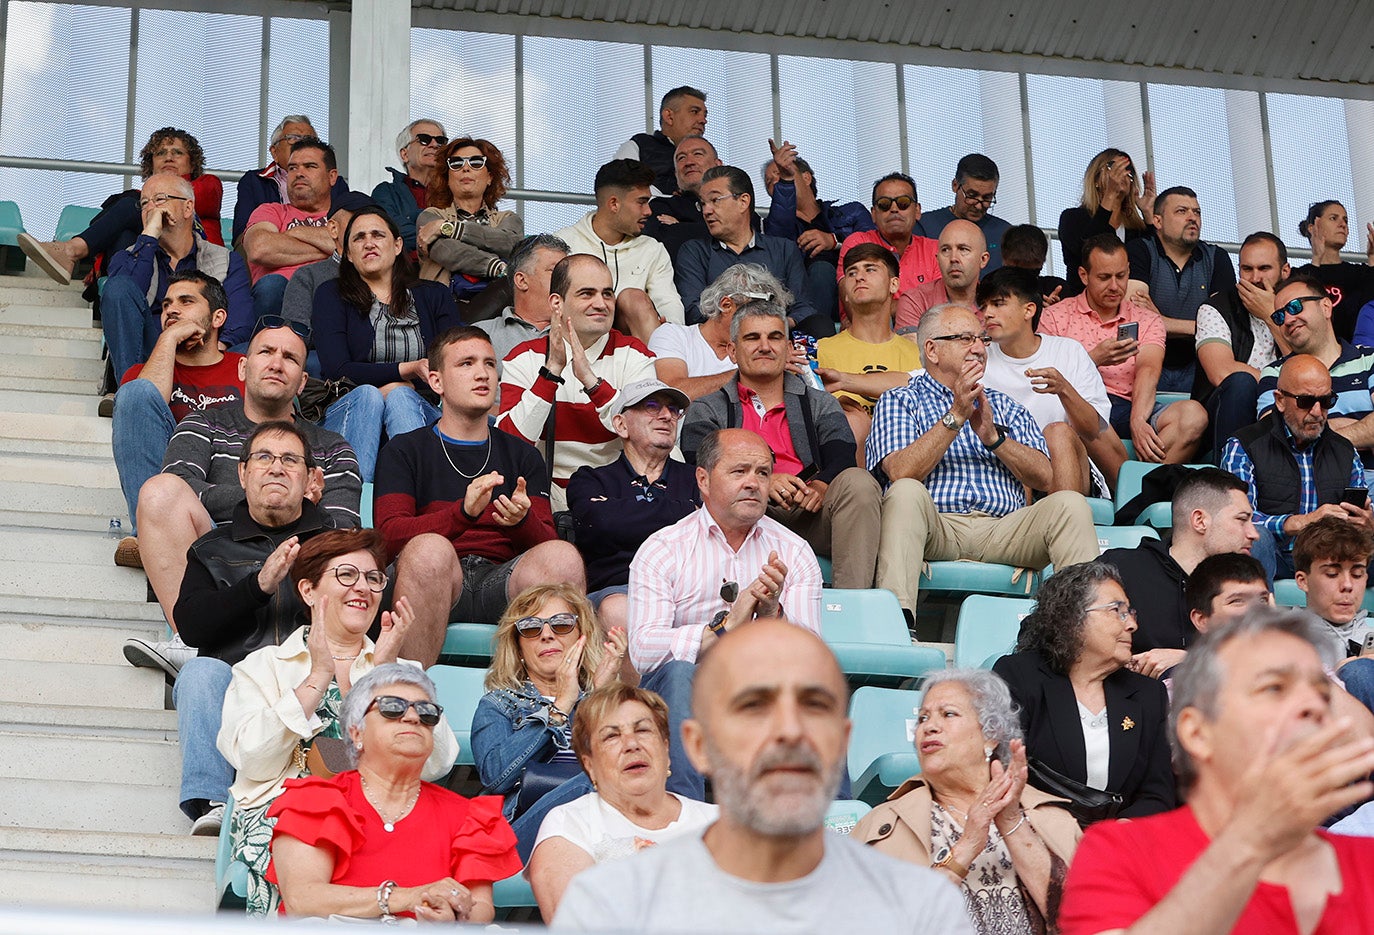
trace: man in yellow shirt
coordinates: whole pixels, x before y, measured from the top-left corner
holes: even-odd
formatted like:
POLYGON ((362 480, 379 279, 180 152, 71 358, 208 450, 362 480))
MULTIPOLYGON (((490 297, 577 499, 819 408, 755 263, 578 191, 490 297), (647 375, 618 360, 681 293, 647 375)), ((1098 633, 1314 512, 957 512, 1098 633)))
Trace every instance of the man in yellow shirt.
POLYGON ((844 257, 844 276, 840 282, 840 293, 849 315, 849 327, 835 336, 821 339, 817 345, 818 372, 827 390, 837 396, 853 431, 861 458, 878 396, 886 390, 907 384, 911 371, 922 367, 919 349, 914 343, 896 335, 892 326, 895 303, 900 287, 900 265, 894 254, 879 244, 861 244, 852 248, 844 257))

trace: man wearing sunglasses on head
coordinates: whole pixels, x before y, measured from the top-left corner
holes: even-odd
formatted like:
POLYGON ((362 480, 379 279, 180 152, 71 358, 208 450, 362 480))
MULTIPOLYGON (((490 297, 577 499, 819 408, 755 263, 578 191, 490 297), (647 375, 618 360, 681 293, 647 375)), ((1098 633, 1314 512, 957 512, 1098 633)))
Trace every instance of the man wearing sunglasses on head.
POLYGON ((377 183, 372 192, 372 198, 383 207, 397 224, 407 252, 413 259, 416 254, 416 218, 428 206, 427 189, 437 165, 437 155, 448 142, 446 131, 440 122, 423 118, 412 122, 397 135, 396 144, 403 169, 387 168, 393 179, 377 183))
POLYGON ((990 213, 996 203, 1000 174, 997 164, 990 158, 980 153, 971 153, 961 158, 957 163, 955 176, 951 184, 955 198, 952 206, 924 213, 916 225, 916 234, 937 238, 949 223, 956 219, 966 220, 978 226, 984 236, 989 257, 985 272, 990 273, 1001 267, 1003 261, 1000 248, 1003 236, 1011 227, 1009 222, 990 213))
POLYGON ((843 279, 847 251, 859 243, 874 243, 885 247, 900 259, 900 295, 924 283, 939 279, 941 275, 937 256, 938 246, 936 240, 922 235, 915 229, 921 217, 921 209, 914 180, 901 172, 893 172, 878 180, 873 186, 871 212, 877 230, 855 232, 846 238, 840 248, 837 278, 843 279))
MULTIPOLYGON (((188 550, 186 570, 176 600, 177 615, 183 622, 179 634, 199 654, 186 660, 174 677, 173 699, 178 715, 178 735, 182 756, 181 808, 194 823, 192 835, 213 835, 219 831, 219 817, 235 772, 216 747, 224 699, 231 677, 231 667, 259 648, 277 645, 309 620, 288 574, 301 544, 313 535, 333 527, 334 519, 314 502, 324 478, 303 432, 292 422, 272 421, 258 424, 245 443, 236 468, 243 492, 230 521, 198 537, 188 550)), ((154 648, 144 640, 130 640, 128 645, 140 647, 151 657, 154 648)))
MULTIPOLYGON (((234 245, 239 245, 251 215, 261 204, 289 202, 287 173, 286 168, 292 146, 299 140, 318 135, 307 115, 287 115, 273 130, 270 136, 268 150, 271 160, 264 169, 247 172, 238 182, 232 234, 234 245)), ((346 180, 340 175, 332 186, 332 194, 337 196, 349 190, 346 180)))
POLYGON ((1294 538, 1307 526, 1325 517, 1344 519, 1368 530, 1372 527, 1364 465, 1353 444, 1330 426, 1329 412, 1336 403, 1331 374, 1319 359, 1306 353, 1286 357, 1271 393, 1275 406, 1256 423, 1237 432, 1226 444, 1221 465, 1246 482, 1259 538, 1252 550, 1272 578, 1293 578, 1295 571, 1293 552, 1294 538))

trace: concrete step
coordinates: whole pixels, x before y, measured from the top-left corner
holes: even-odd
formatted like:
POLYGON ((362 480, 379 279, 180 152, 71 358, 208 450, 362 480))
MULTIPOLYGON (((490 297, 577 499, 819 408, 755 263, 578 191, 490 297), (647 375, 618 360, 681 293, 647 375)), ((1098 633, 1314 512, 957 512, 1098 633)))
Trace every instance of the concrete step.
POLYGON ((32 392, 95 393, 104 373, 104 362, 99 359, 32 357, 7 353, 0 353, 0 388, 24 390, 32 392))
MULTIPOLYGON (((215 838, 173 834, 59 831, 23 827, 0 829, 0 878, 6 885, 0 889, 0 904, 19 908, 80 907, 98 910, 101 916, 74 920, 63 931, 84 932, 126 924, 110 914, 110 910, 167 913, 205 912, 214 908, 213 877, 215 838)), ((152 931, 151 920, 129 920, 129 930, 152 931)), ((180 931, 193 930, 197 925, 188 917, 180 931)))
POLYGON ((0 455, 0 481, 21 484, 36 482, 70 487, 119 489, 118 473, 111 458, 107 457, 99 460, 76 460, 55 456, 8 453, 0 455))
MULTIPOLYGON (((52 443, 103 444, 106 448, 105 454, 109 457, 112 432, 112 419, 103 419, 97 416, 78 416, 44 415, 28 413, 7 413, 0 423, 0 439, 19 442, 52 443)), ((9 452, 22 450, 7 444, 6 448, 9 452)), ((53 452, 57 454, 66 454, 66 452, 53 452)))
POLYGON ((166 623, 158 605, 153 602, 76 599, 63 596, 25 595, 5 598, 4 605, 7 613, 23 617, 48 617, 81 625, 127 630, 128 635, 143 635, 151 625, 158 634, 164 632, 166 623))
POLYGON ((79 599, 133 602, 146 599, 147 579, 142 570, 115 566, 111 560, 108 564, 75 566, 70 564, 32 561, 0 561, 0 596, 23 596, 36 593, 58 595, 79 599))
POLYGON ((98 734, 48 733, 35 728, 19 729, 14 725, 0 726, 0 780, 31 780, 40 785, 52 781, 74 782, 91 786, 111 785, 128 788, 148 786, 165 789, 180 781, 180 749, 175 737, 153 738, 110 737, 98 734))
POLYGON ((97 412, 100 397, 92 393, 37 392, 10 388, 0 388, 0 413, 31 413, 51 415, 98 417, 97 412))
POLYGON ((166 679, 161 670, 136 668, 125 661, 121 655, 112 655, 108 665, 94 665, 88 662, 37 662, 30 660, 0 659, 0 703, 39 704, 96 707, 112 705, 157 711, 164 710, 166 679))
MULTIPOLYGON (((0 561, 63 562, 75 566, 111 567, 115 542, 103 535, 60 530, 16 529, 0 530, 0 561)), ((83 567, 77 571, 85 572, 83 567)))
MULTIPOLYGON (((188 835, 190 823, 177 806, 179 769, 174 766, 167 785, 95 783, 69 779, 36 781, 32 778, 0 778, 0 826, 46 828, 64 831, 114 832, 136 828, 153 834, 188 835)), ((84 756, 68 766, 69 775, 82 773, 90 758, 84 756)), ((109 755, 122 756, 120 751, 112 750, 109 755)))
POLYGON ((120 737, 144 740, 167 740, 177 738, 177 716, 175 711, 138 708, 50 705, 14 703, 0 703, 0 730, 33 730, 55 734, 98 735, 109 738, 120 737))
POLYGON ((35 326, 0 325, 0 340, 9 354, 51 358, 78 358, 99 359, 101 355, 101 332, 86 328, 81 334, 74 328, 35 326), (12 334, 14 331, 26 331, 31 333, 12 334))
POLYGON ((31 265, 23 273, 13 276, 7 275, 0 278, 0 301, 6 301, 15 296, 37 300, 41 299, 56 304, 87 304, 81 297, 85 287, 83 283, 60 284, 31 265))
POLYGON ((87 304, 45 304, 40 295, 21 295, 10 300, 0 297, 0 323, 15 325, 29 325, 89 328, 95 332, 92 309, 87 304))
MULTIPOLYGON (((33 481, 6 480, 0 480, 0 509, 5 514, 33 514, 78 517, 92 521, 78 526, 59 524, 60 528, 97 529, 108 530, 108 518, 117 517, 126 520, 127 505, 117 487, 82 488, 59 483, 41 483, 33 481), (102 516, 105 522, 95 523, 102 516)), ((31 527, 34 523, 14 523, 31 527)))
MULTIPOLYGON (((6 658, 16 661, 25 660, 46 663, 88 663, 93 665, 127 667, 121 648, 127 637, 133 635, 150 635, 162 640, 164 634, 155 627, 144 627, 141 632, 133 633, 114 627, 73 627, 70 622, 20 623, 0 620, 0 645, 4 645, 6 658)), ((108 699, 101 704, 117 704, 119 699, 108 699)))

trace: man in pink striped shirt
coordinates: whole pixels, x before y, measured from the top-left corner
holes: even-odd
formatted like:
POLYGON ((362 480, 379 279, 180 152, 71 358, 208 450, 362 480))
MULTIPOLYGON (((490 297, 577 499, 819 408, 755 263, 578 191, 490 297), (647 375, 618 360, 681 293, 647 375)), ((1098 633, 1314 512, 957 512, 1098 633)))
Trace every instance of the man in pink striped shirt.
POLYGON ((743 429, 722 429, 705 436, 698 449, 696 475, 704 506, 684 519, 649 536, 631 562, 629 580, 629 651, 634 667, 644 676, 640 686, 658 692, 669 703, 672 762, 677 767, 681 721, 690 715, 691 682, 699 659, 735 628, 756 617, 781 617, 819 634, 822 575, 814 554, 806 541, 765 515, 774 454, 757 434, 743 429))

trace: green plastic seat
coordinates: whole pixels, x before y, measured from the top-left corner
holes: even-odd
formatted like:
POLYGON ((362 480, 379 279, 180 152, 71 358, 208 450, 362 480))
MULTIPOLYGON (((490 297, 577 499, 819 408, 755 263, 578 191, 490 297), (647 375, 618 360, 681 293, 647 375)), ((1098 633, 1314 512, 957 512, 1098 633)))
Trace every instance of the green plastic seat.
POLYGON ((1104 498, 1089 497, 1087 501, 1091 507, 1093 522, 1097 525, 1109 525, 1113 523, 1115 514, 1115 508, 1112 501, 1104 498))
POLYGON ((833 569, 831 560, 827 557, 818 555, 816 557, 821 573, 823 585, 829 586, 833 581, 833 569))
POLYGON ((1191 399, 1190 394, 1183 392, 1168 392, 1156 391, 1156 404, 1171 405, 1180 402, 1185 402, 1191 399))
POLYGON ((1099 554, 1113 548, 1133 548, 1139 545, 1144 539, 1160 539, 1159 535, 1155 528, 1148 526, 1123 526, 1097 525, 1095 528, 1098 542, 1099 554))
POLYGON ((362 528, 373 528, 373 512, 374 484, 370 482, 364 482, 362 486, 359 511, 362 528))
POLYGON ((231 818, 234 807, 233 799, 231 795, 225 805, 225 809, 217 844, 215 867, 216 891, 219 909, 232 910, 245 908, 249 873, 248 866, 241 861, 232 859, 230 855, 232 842, 230 834, 231 818))
POLYGON ((957 668, 990 668, 997 659, 1013 651, 1022 621, 1035 605, 1033 599, 970 595, 961 605, 956 624, 954 664, 957 668))
POLYGON ((1290 607, 1305 607, 1307 595, 1297 584, 1294 579, 1280 579, 1274 581, 1273 593, 1275 604, 1290 607))
POLYGON ((895 688, 907 685, 927 673, 945 667, 945 658, 941 649, 913 645, 900 605, 892 592, 884 589, 861 590, 822 589, 821 634, 838 658, 842 669, 852 685, 882 685, 895 688))
POLYGON ((223 242, 226 246, 232 248, 233 244, 232 234, 233 230, 233 217, 221 217, 220 224, 223 242))
POLYGON ((521 872, 508 878, 495 882, 493 886, 493 898, 498 920, 504 918, 512 909, 535 908, 537 904, 531 887, 521 872))
POLYGON ((1012 596, 1031 596, 1038 587, 1038 574, 1036 570, 1020 568, 1009 565, 960 560, 956 561, 933 561, 928 563, 920 578, 919 586, 922 591, 961 594, 988 593, 1012 596))
POLYGON ((497 628, 495 624, 466 623, 460 622, 448 624, 445 640, 439 656, 439 661, 444 664, 484 669, 491 664, 493 639, 497 628))
POLYGON ((17 236, 25 231, 19 205, 13 201, 0 201, 0 245, 9 246, 18 246, 17 236))
POLYGON ((852 781, 853 798, 871 806, 879 804, 901 784, 921 770, 914 748, 914 731, 922 694, 918 691, 865 686, 857 689, 851 699, 849 713, 853 725, 848 754, 848 766, 852 781))
POLYGON ((850 834, 857 822, 871 811, 872 807, 866 803, 855 800, 842 800, 831 802, 824 820, 825 827, 829 830, 846 836, 850 834))
POLYGON ((456 765, 475 765, 470 740, 472 721, 479 701, 486 693, 485 682, 486 670, 481 669, 441 664, 428 668, 427 673, 435 684, 439 702, 445 710, 445 716, 458 741, 460 750, 456 765))
MULTIPOLYGON (((1129 460, 1122 464, 1118 477, 1116 494, 1114 500, 1116 512, 1119 515, 1123 506, 1141 493, 1143 477, 1161 465, 1149 462, 1129 460)), ((1146 525, 1159 529, 1172 528, 1172 506, 1170 501, 1153 503, 1139 514, 1133 522, 1137 525, 1146 525)), ((1190 464, 1186 467, 1197 469, 1215 466, 1203 464, 1190 464)))
POLYGON ((67 205, 61 210, 54 235, 54 241, 63 241, 72 239, 84 231, 99 212, 99 208, 91 208, 72 205, 67 205))

